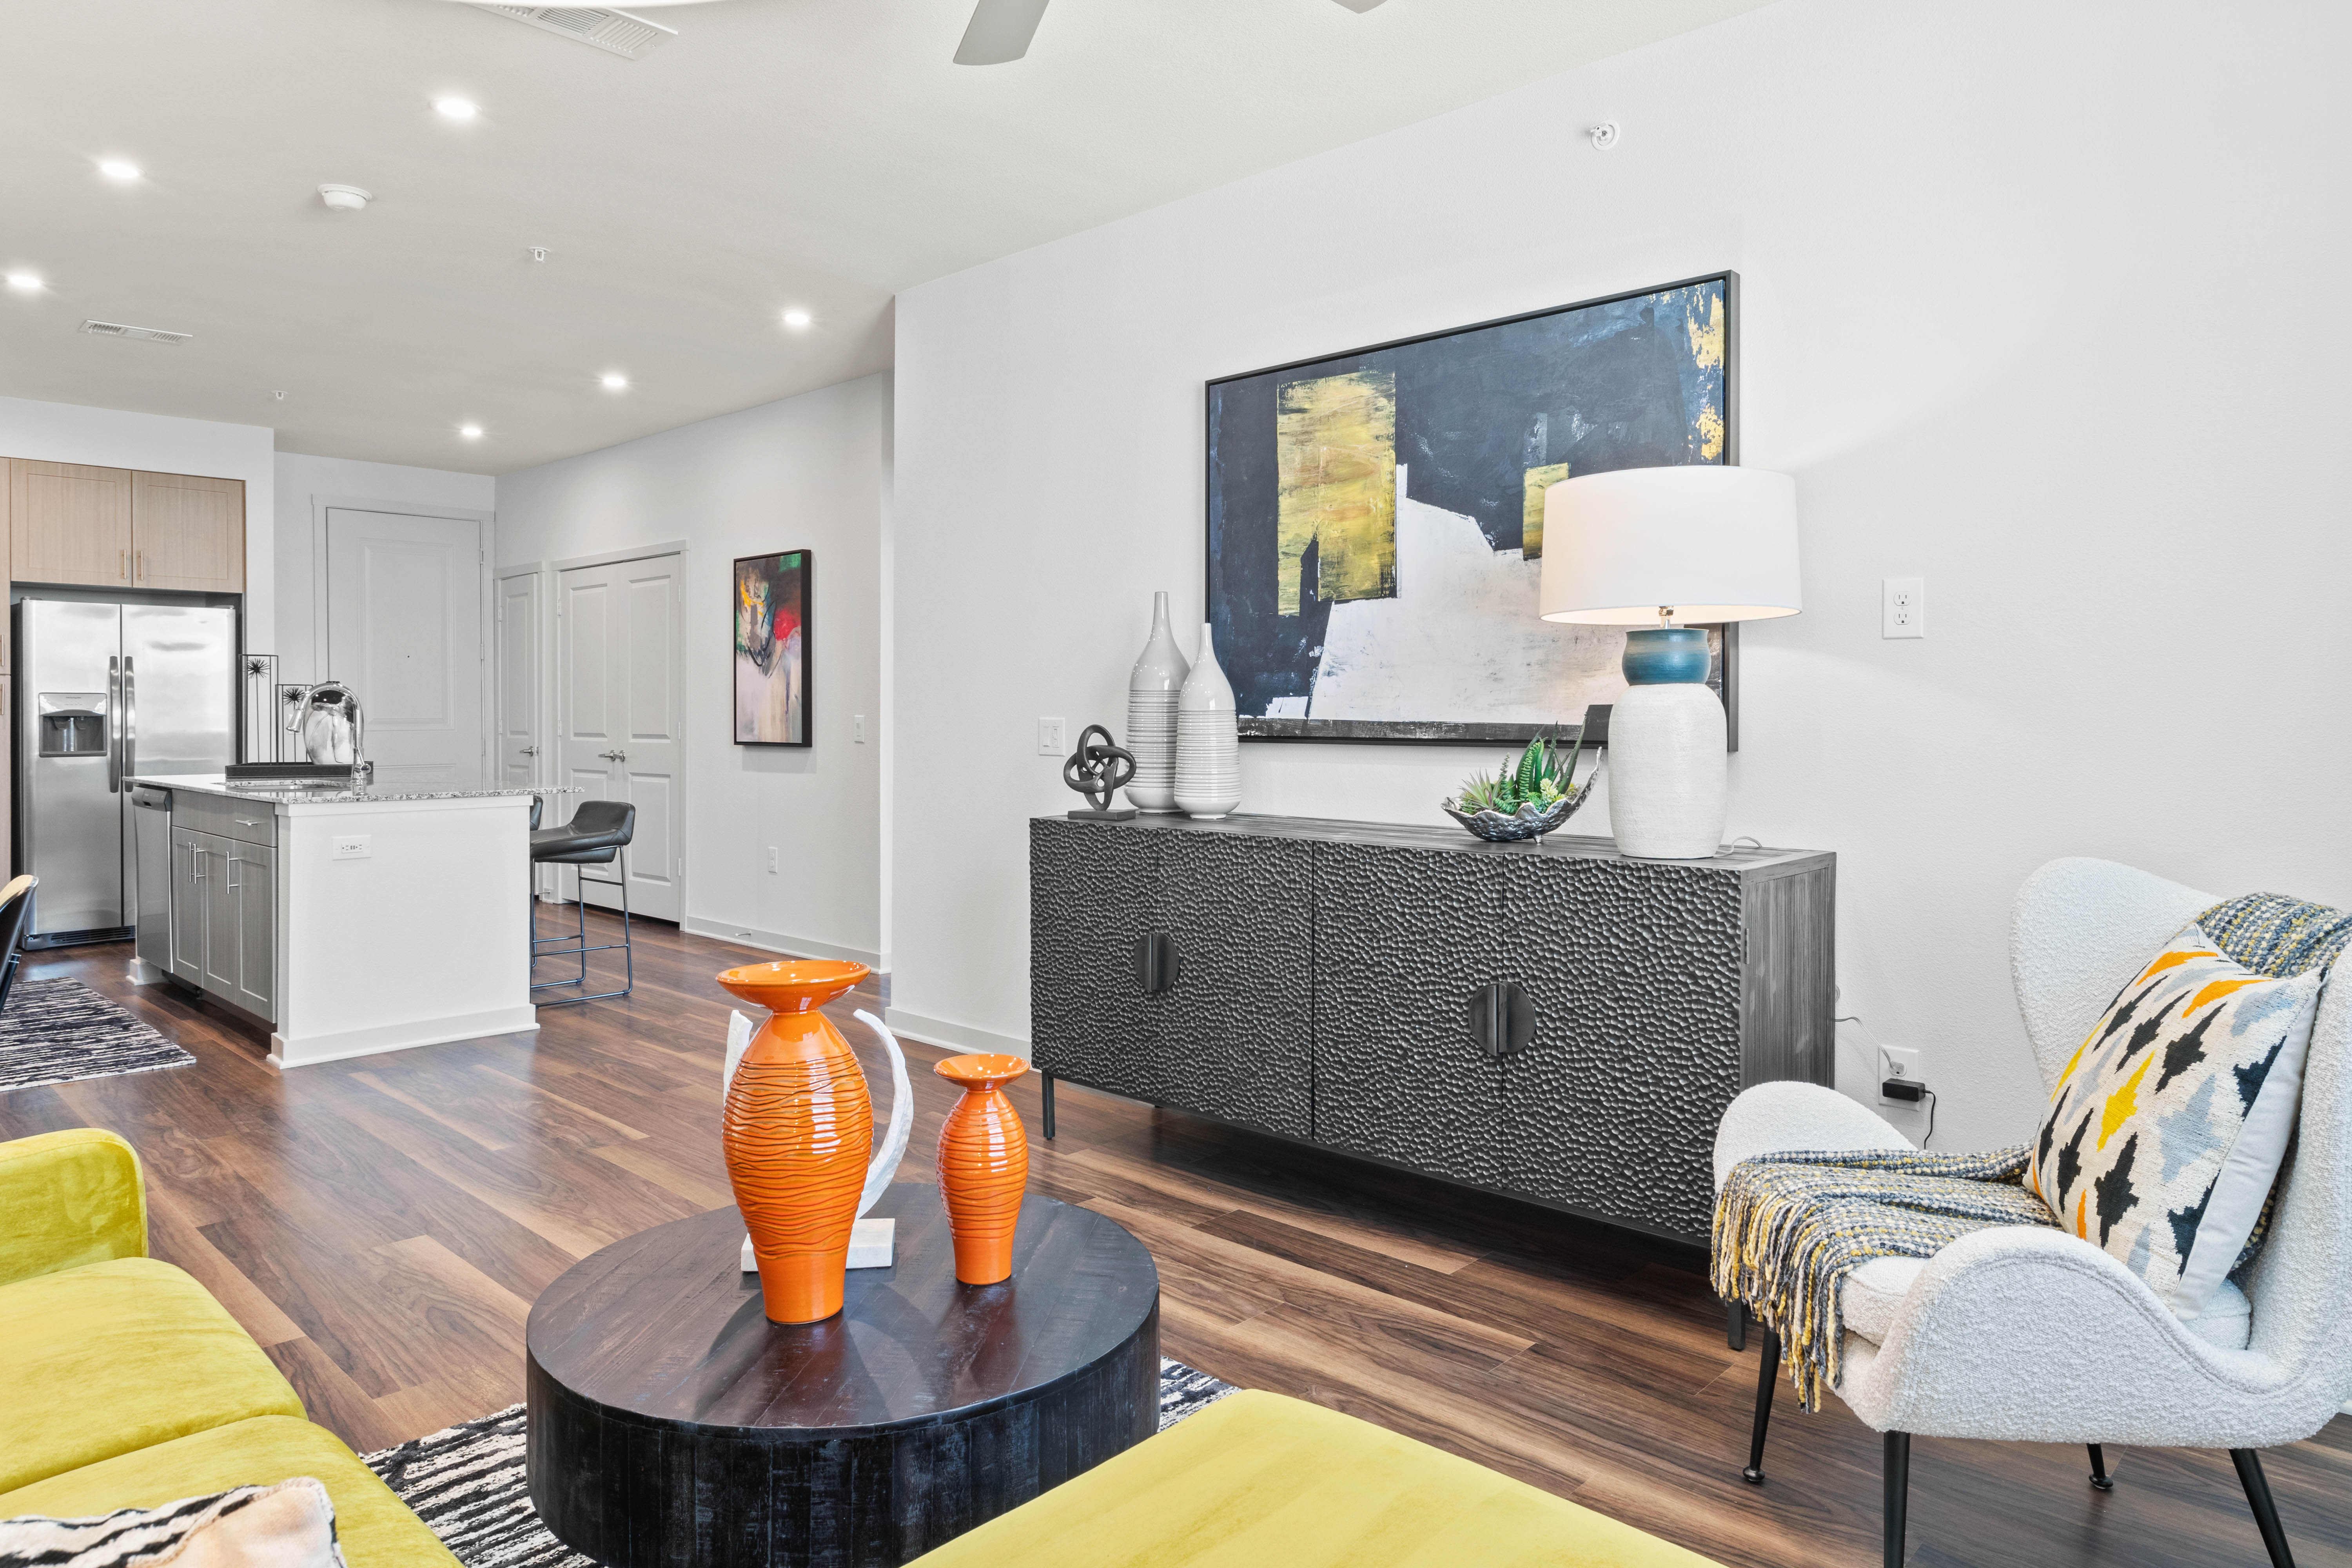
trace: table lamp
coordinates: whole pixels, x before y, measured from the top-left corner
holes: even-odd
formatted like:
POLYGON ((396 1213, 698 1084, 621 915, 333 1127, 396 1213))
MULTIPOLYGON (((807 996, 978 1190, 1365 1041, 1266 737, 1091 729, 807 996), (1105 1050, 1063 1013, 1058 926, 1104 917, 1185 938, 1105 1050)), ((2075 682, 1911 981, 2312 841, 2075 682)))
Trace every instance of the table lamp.
POLYGON ((1724 705, 1705 683, 1711 661, 1706 624, 1790 616, 1801 608, 1793 480, 1786 474, 1738 467, 1687 465, 1617 470, 1569 479, 1546 489, 1539 614, 1547 621, 1631 626, 1622 667, 1631 688, 1611 712, 1608 737, 1611 824, 1620 851, 1639 858, 1695 859, 1713 857, 1721 842, 1727 803, 1727 724, 1724 705))

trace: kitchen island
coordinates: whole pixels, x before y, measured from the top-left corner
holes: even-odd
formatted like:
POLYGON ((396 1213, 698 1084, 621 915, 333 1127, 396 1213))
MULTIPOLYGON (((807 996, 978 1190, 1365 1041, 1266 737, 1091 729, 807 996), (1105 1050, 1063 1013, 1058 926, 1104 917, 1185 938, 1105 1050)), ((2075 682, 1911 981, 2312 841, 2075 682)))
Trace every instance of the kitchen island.
POLYGON ((269 1031, 269 1063, 281 1068, 538 1027, 530 997, 529 822, 531 795, 570 791, 497 789, 415 793, 368 787, 233 787, 218 775, 134 777, 138 901, 135 982, 191 985, 269 1031))

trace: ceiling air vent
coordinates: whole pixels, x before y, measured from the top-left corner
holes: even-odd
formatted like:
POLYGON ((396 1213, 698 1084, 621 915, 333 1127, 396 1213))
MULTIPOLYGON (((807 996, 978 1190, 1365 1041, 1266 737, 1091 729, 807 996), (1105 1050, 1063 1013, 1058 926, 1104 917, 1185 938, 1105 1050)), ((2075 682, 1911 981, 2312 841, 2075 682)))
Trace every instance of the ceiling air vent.
POLYGON ((626 12, 604 7, 478 4, 477 8, 562 35, 628 58, 638 58, 676 35, 677 30, 626 12))
POLYGON ((167 344, 177 344, 188 341, 192 333, 91 320, 86 320, 80 324, 79 331, 87 334, 167 344))

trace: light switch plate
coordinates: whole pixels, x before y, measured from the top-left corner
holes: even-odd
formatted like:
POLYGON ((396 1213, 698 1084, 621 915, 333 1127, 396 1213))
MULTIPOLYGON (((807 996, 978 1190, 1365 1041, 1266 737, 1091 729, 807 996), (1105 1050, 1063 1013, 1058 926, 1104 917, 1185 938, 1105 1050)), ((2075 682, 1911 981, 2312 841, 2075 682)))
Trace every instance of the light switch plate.
POLYGON ((333 841, 332 858, 340 860, 372 858, 372 836, 367 834, 346 834, 337 836, 333 841))
POLYGON ((863 744, 866 740, 866 716, 861 714, 854 715, 854 742, 863 744))
POLYGON ((1066 756, 1067 751, 1065 719, 1058 717, 1042 717, 1038 720, 1037 735, 1037 750, 1039 754, 1056 757, 1066 756))

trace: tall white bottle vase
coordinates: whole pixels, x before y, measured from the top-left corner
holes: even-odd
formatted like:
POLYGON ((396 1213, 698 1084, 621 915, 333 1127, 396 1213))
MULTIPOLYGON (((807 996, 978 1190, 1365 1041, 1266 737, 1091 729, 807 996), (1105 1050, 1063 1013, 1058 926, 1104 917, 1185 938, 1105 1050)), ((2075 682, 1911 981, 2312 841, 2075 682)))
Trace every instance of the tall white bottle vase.
POLYGON ((1129 803, 1145 813, 1174 813, 1177 809, 1174 788, 1179 696, 1192 668, 1179 649, 1170 623, 1169 594, 1156 592, 1150 637, 1130 674, 1126 747, 1135 758, 1135 774, 1125 791, 1129 803))
POLYGON ((1611 710, 1608 736, 1609 797, 1612 832, 1619 850, 1631 858, 1663 859, 1703 859, 1717 853, 1727 812, 1727 721, 1722 702, 1707 686, 1695 682, 1633 685, 1611 710))
POLYGON ((1177 742, 1173 795, 1178 809, 1194 817, 1214 819, 1231 813, 1240 803, 1237 716, 1235 696, 1214 655, 1212 626, 1204 622, 1197 657, 1179 693, 1177 742))

